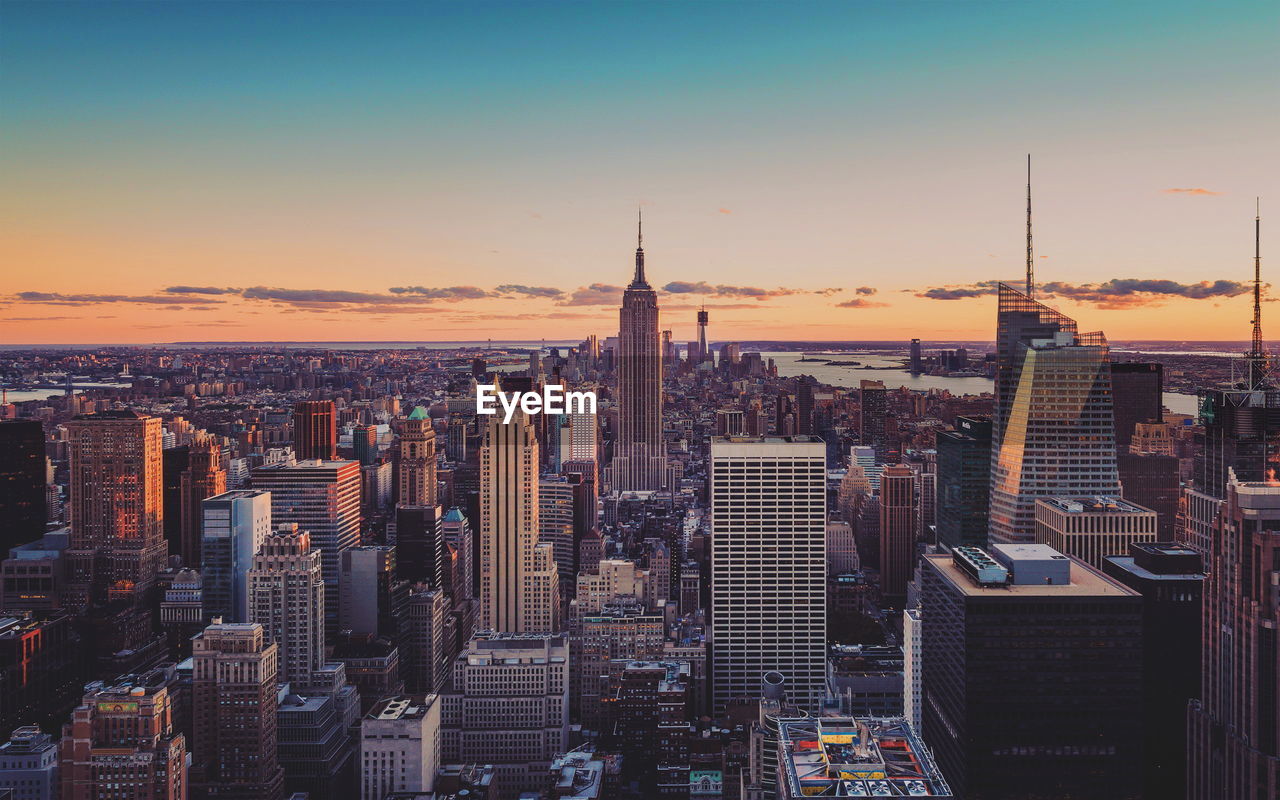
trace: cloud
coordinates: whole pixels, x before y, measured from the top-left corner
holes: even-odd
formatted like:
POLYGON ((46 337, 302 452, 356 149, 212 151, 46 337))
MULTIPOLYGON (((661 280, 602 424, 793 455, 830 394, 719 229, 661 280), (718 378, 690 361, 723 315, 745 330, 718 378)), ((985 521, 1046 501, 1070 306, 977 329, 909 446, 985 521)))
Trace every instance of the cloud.
POLYGON ((664 312, 668 311, 689 310, 726 310, 757 309, 761 308, 755 303, 706 303, 700 304, 678 303, 664 303, 661 308, 664 312))
MULTIPOLYGON (((773 297, 792 295, 809 291, 781 287, 774 289, 767 289, 753 286, 715 285, 708 284, 704 281, 693 282, 681 281, 673 281, 661 287, 663 291, 674 294, 701 294, 710 296, 731 297, 751 297, 762 302, 773 297)), ((820 290, 816 293, 822 293, 826 290, 820 290)))
POLYGON ((624 291, 624 287, 597 283, 584 287, 580 287, 571 293, 569 297, 559 302, 558 305, 565 306, 598 305, 620 305, 624 291))
POLYGON ((260 286, 243 289, 241 295, 247 299, 274 301, 301 306, 312 305, 357 304, 390 304, 423 303, 422 299, 415 297, 404 297, 377 293, 323 289, 292 289, 260 286))
POLYGON ((1162 190, 1162 193, 1169 194, 1180 194, 1194 196, 1220 196, 1222 192, 1210 190, 1204 188, 1196 187, 1194 188, 1170 188, 1162 190))
POLYGON ((877 289, 873 287, 863 286, 861 287, 857 287, 854 291, 859 295, 865 295, 869 296, 877 293, 877 289))
POLYGON ((472 286, 461 286, 437 288, 431 288, 419 286, 409 286, 407 287, 391 287, 390 292, 399 295, 411 295, 431 299, 442 299, 454 301, 468 299, 480 299, 494 296, 493 292, 472 286))
MULTIPOLYGON (((1062 282, 1051 282, 1039 285, 1037 292, 1041 296, 1062 298, 1110 309, 1159 304, 1170 298, 1202 299, 1235 297, 1250 290, 1249 284, 1228 280, 1204 281, 1196 283, 1184 284, 1171 280, 1126 278, 1109 280, 1097 283, 1073 284, 1062 282)), ((998 281, 990 280, 964 285, 954 285, 914 291, 915 296, 934 300, 956 300, 995 294, 998 281)))
POLYGON ((564 291, 551 287, 543 287, 506 284, 495 287, 494 292, 505 295, 519 295, 531 297, 537 297, 558 299, 564 296, 564 291))
MULTIPOLYGON (((79 306, 106 303, 122 303, 164 305, 172 305, 179 300, 171 296, 145 295, 67 294, 33 291, 17 292, 8 300, 52 305, 79 306)), ((216 299, 194 298, 183 298, 180 302, 194 304, 213 304, 222 302, 216 299)))
POLYGON ((862 298, 855 298, 850 300, 836 304, 836 307, 843 308, 869 308, 888 307, 887 303, 872 301, 862 298))
POLYGON ((829 296, 844 291, 843 288, 835 287, 827 287, 829 288, 824 288, 813 290, 813 293, 822 296, 829 296))
POLYGON ((958 300, 995 294, 998 281, 990 280, 967 285, 954 285, 930 288, 914 292, 915 296, 923 298, 938 300, 958 300))
POLYGON ((172 294, 196 294, 215 295, 238 294, 240 290, 232 288, 207 287, 179 285, 165 288, 161 291, 172 294))
POLYGON ((734 213, 730 209, 722 207, 718 209, 718 213, 728 215, 734 213))
POLYGON ((1193 299, 1224 298, 1234 297, 1250 291, 1251 287, 1246 283, 1228 280, 1202 281, 1198 283, 1184 284, 1170 280, 1129 278, 1125 279, 1113 279, 1100 283, 1075 285, 1058 282, 1045 283, 1040 290, 1046 294, 1067 298, 1083 303, 1091 303, 1103 308, 1120 308, 1144 305, 1157 305, 1169 298, 1179 297, 1193 299))

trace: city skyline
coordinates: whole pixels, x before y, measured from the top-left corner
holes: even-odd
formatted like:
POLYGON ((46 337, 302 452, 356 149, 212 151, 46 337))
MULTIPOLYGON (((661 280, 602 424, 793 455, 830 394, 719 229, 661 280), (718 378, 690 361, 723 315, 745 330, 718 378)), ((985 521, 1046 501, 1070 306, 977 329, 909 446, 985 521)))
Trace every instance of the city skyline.
POLYGON ((4 10, 8 68, 0 78, 6 108, 4 166, 14 189, 4 201, 0 246, 13 275, 0 299, 0 336, 11 342, 324 341, 358 321, 364 340, 539 339, 548 327, 610 335, 629 268, 627 252, 637 203, 649 219, 650 277, 675 342, 695 340, 697 308, 712 310, 711 339, 833 340, 984 339, 989 335, 994 280, 1017 281, 1024 268, 1024 154, 1034 155, 1036 295, 1114 339, 1186 339, 1185 315, 1196 314, 1198 339, 1241 339, 1249 315, 1254 199, 1280 197, 1273 147, 1278 129, 1275 38, 1280 12, 1259 2, 1207 9, 1191 5, 929 6, 924 16, 904 4, 714 5, 452 5, 60 4, 10 4, 4 10))

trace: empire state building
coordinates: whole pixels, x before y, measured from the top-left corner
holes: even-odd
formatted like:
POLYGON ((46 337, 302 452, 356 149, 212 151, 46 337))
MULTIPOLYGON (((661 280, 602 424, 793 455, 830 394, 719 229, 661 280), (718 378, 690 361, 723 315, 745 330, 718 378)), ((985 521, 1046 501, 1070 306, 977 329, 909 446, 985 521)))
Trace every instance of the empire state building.
POLYGON ((642 239, 642 228, 638 228, 638 244, 635 255, 635 274, 624 293, 620 314, 618 372, 619 418, 619 436, 612 465, 612 487, 619 491, 652 491, 665 488, 667 464, 662 433, 662 364, 660 344, 659 312, 656 293, 646 280, 642 239))

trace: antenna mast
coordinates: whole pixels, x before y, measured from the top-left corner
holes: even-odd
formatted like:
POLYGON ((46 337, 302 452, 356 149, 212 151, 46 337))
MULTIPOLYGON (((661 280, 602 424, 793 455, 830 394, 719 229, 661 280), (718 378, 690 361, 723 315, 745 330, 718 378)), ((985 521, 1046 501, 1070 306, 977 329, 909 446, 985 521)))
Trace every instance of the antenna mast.
POLYGON ((1026 294, 1029 298, 1034 296, 1034 265, 1032 223, 1031 165, 1031 154, 1027 155, 1027 208, 1026 231, 1026 294))
POLYGON ((1252 343, 1249 355, 1249 389, 1256 389, 1265 381, 1268 358, 1264 348, 1261 325, 1260 228, 1260 200, 1257 200, 1255 216, 1255 252, 1254 261, 1255 271, 1253 291, 1253 320, 1252 343))

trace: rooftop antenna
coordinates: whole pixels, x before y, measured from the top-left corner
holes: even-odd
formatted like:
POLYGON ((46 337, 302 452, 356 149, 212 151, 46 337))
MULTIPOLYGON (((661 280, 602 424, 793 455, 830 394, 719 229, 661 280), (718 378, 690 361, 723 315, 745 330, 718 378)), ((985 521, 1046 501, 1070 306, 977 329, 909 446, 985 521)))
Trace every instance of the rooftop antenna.
POLYGON ((1031 181, 1031 154, 1027 155, 1027 208, 1026 231, 1026 294, 1030 299, 1034 294, 1034 261, 1032 227, 1032 204, 1031 181))
POLYGON ((1254 258, 1255 274, 1253 284, 1253 316, 1252 345, 1248 356, 1249 366, 1249 389, 1256 389, 1264 382, 1268 358, 1264 348, 1261 325, 1260 228, 1260 197, 1256 201, 1255 222, 1255 254, 1254 258))
POLYGON ((635 273, 632 284, 633 287, 644 288, 646 285, 644 270, 644 253, 642 243, 642 207, 638 206, 637 210, 638 214, 637 245, 635 256, 635 273))

